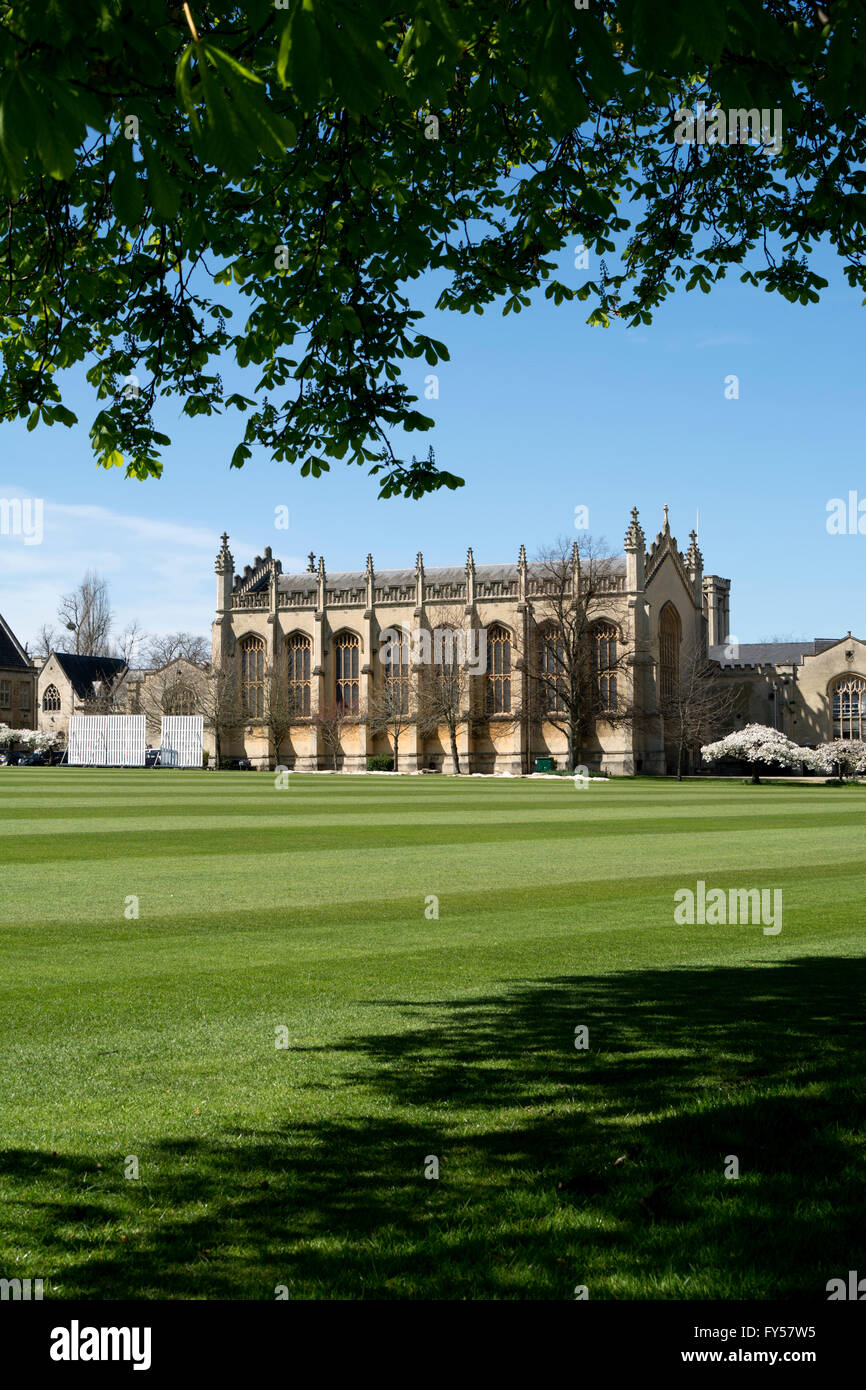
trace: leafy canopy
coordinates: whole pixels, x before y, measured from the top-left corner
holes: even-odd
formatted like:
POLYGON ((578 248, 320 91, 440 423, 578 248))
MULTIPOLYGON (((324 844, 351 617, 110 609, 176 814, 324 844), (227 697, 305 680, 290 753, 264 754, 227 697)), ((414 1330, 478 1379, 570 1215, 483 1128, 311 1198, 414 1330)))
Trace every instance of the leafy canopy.
POLYGON ((588 0, 586 8, 561 0, 258 0, 178 6, 159 0, 15 0, 0 7, 0 419, 69 426, 77 420, 63 400, 58 372, 83 361, 98 404, 90 432, 97 461, 141 478, 159 474, 167 437, 154 427, 154 406, 176 394, 186 415, 242 412, 231 463, 241 467, 255 446, 316 476, 335 458, 369 468, 384 495, 418 496, 462 481, 425 458, 398 458, 396 438, 433 427, 403 379, 409 359, 448 360, 447 346, 425 333, 412 288, 422 274, 436 272, 440 308, 479 313, 492 302, 519 313, 539 285, 553 301, 589 300, 589 323, 644 323, 679 282, 705 292, 729 270, 792 301, 809 303, 826 283, 809 266, 814 243, 825 236, 842 257, 850 284, 866 288, 863 5, 855 0, 588 0), (778 156, 757 142, 734 145, 675 144, 675 111, 702 99, 711 108, 782 110, 784 135, 778 156), (559 278, 558 262, 572 241, 619 259, 595 279, 559 278), (221 354, 258 373, 254 397, 225 393, 217 367, 221 354), (230 284, 249 304, 242 324, 219 299, 230 284))

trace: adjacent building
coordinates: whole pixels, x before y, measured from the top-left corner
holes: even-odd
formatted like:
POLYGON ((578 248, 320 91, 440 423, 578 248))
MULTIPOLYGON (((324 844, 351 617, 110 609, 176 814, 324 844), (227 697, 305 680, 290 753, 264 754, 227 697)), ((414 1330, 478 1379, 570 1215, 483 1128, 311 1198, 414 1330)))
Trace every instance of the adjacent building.
POLYGON ((69 720, 72 715, 87 714, 101 714, 115 712, 115 693, 127 670, 125 660, 118 658, 71 654, 52 651, 44 663, 38 675, 38 726, 41 731, 61 734, 65 740, 68 735, 69 720))
POLYGON ((37 670, 27 653, 2 617, 0 615, 0 723, 13 728, 36 729, 37 705, 37 670))

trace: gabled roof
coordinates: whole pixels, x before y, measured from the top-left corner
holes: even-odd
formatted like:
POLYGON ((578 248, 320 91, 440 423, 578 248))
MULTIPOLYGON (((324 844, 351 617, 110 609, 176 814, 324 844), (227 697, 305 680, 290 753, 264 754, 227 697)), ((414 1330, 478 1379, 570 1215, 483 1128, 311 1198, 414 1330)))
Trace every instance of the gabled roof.
POLYGON ((30 669, 32 664, 23 648, 2 617, 0 615, 0 667, 20 669, 30 669))
POLYGON ((773 643, 739 644, 736 659, 724 656, 727 646, 713 646, 708 649, 710 657, 724 667, 738 667, 750 665, 801 665, 806 656, 815 656, 846 639, 815 638, 792 642, 773 643))
MULTIPOLYGON (((516 581, 519 568, 517 563, 475 564, 476 582, 495 582, 516 581)), ((463 583, 466 579, 466 565, 435 567, 424 565, 424 573, 426 585, 463 583)), ((301 574, 280 574, 277 583, 279 592, 316 592, 318 580, 316 573, 307 571, 301 574)), ((400 587, 414 584, 417 570, 413 568, 375 570, 376 587, 400 587)), ((366 570, 326 573, 328 588, 362 588, 366 581, 366 570)), ((539 562, 528 562, 526 576, 544 578, 550 575, 550 568, 539 562)), ((612 573, 625 573, 625 557, 613 557, 609 563, 612 573)))
POLYGON ((76 695, 81 698, 87 698, 92 694, 94 681, 113 683, 127 669, 125 661, 121 658, 99 657, 54 652, 52 653, 71 684, 76 695))

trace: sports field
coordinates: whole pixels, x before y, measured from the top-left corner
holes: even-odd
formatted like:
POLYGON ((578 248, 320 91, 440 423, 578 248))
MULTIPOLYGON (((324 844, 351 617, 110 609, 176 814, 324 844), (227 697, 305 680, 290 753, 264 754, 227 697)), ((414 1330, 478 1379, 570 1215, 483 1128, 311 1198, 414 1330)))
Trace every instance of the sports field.
POLYGON ((0 1032, 0 1277, 44 1278, 46 1298, 307 1298, 573 1298, 578 1285, 593 1299, 825 1297, 825 1283, 862 1263, 866 1170, 865 789, 631 780, 576 789, 570 780, 292 776, 283 790, 266 774, 16 768, 0 770, 0 1032), (674 892, 702 880, 710 887, 782 889, 783 927, 675 924, 674 892))

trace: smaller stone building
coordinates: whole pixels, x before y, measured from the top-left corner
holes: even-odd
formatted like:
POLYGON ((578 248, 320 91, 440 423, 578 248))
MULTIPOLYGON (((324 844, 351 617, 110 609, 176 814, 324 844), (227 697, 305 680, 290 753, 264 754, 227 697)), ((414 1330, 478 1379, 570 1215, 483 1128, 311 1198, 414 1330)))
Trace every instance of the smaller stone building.
POLYGON ((38 678, 39 730, 60 734, 67 739, 70 715, 95 714, 144 714, 146 718, 146 737, 149 745, 159 747, 162 715, 206 714, 208 671, 183 658, 179 658, 158 669, 128 668, 123 658, 80 655, 52 652, 44 664, 38 678))
POLYGON ((52 651, 38 674, 38 727, 40 731, 61 734, 64 740, 68 737, 69 718, 73 715, 119 712, 114 702, 116 690, 126 671, 126 664, 122 658, 102 657, 64 653, 52 651))
POLYGON ((836 738, 866 739, 866 643, 848 633, 845 638, 825 638, 779 643, 714 645, 708 650, 726 679, 736 682, 741 689, 740 711, 743 723, 756 723, 773 727, 801 745, 813 747, 836 738))
POLYGON ((0 615, 0 722, 12 728, 36 729, 37 699, 37 672, 36 667, 3 618, 0 615))

